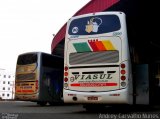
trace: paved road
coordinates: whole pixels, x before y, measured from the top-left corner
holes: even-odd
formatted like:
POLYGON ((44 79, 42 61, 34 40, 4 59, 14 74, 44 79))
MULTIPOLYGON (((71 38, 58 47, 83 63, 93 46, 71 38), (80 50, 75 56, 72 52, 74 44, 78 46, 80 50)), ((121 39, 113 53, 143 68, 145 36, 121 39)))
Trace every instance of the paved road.
POLYGON ((98 109, 98 110, 90 112, 85 110, 81 105, 64 105, 50 106, 48 105, 44 107, 39 106, 35 103, 34 102, 8 101, 1 101, 0 104, 0 119, 119 119, 132 118, 130 119, 139 118, 146 118, 159 119, 160 117, 160 108, 159 106, 153 107, 155 108, 141 107, 136 108, 134 107, 107 107, 101 110, 98 109))

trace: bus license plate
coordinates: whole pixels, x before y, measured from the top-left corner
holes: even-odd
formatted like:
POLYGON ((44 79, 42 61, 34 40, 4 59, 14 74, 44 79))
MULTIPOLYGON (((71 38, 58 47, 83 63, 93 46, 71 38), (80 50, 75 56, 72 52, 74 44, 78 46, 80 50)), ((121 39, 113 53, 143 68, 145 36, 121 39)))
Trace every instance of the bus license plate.
POLYGON ((93 97, 88 97, 88 100, 98 100, 98 97, 92 96, 93 97))
POLYGON ((25 89, 32 88, 32 86, 24 86, 23 88, 25 89))

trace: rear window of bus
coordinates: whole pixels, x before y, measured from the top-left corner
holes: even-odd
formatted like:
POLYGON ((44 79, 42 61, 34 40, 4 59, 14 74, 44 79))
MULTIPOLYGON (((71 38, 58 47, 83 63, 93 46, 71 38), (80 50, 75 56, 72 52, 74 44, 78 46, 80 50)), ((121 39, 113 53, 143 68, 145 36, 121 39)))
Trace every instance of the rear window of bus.
POLYGON ((98 16, 82 17, 84 18, 75 19, 72 21, 71 22, 69 28, 69 32, 68 30, 69 35, 89 35, 100 34, 112 32, 119 30, 121 27, 119 17, 116 15, 96 15, 98 16))

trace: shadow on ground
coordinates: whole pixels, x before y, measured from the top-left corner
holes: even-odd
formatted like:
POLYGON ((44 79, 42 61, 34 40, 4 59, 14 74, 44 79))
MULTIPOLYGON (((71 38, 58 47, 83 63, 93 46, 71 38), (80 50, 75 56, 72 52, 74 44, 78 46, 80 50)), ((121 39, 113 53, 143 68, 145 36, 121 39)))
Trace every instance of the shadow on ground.
POLYGON ((90 109, 85 110, 85 108, 83 111, 75 112, 76 113, 83 113, 81 114, 85 113, 83 114, 88 113, 100 113, 115 114, 119 114, 119 113, 123 114, 138 113, 156 113, 156 112, 158 113, 160 109, 160 106, 143 106, 145 105, 137 106, 122 106, 124 105, 120 106, 108 106, 99 108, 98 106, 97 108, 95 104, 95 107, 93 107, 90 109))

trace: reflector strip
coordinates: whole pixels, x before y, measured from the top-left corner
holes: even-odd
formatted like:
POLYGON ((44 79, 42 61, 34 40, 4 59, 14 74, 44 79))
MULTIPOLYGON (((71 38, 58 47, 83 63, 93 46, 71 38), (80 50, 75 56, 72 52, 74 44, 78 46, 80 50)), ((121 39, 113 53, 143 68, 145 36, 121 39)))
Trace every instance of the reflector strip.
POLYGON ((89 40, 88 42, 91 47, 93 51, 98 51, 98 48, 95 42, 96 41, 89 40))
POLYGON ((32 90, 18 90, 15 92, 35 92, 32 90))
POLYGON ((100 41, 96 41, 96 46, 98 47, 98 51, 103 51, 107 50, 104 46, 102 42, 100 41))
POLYGON ((104 46, 107 50, 116 50, 113 45, 109 40, 106 40, 102 41, 102 42, 104 46))
POLYGON ((83 43, 73 43, 73 45, 77 52, 90 52, 91 51, 87 43, 85 42, 81 42, 83 43))
POLYGON ((17 90, 16 92, 21 92, 21 90, 17 90))
POLYGON ((71 84, 71 86, 78 87, 96 87, 109 86, 117 86, 117 83, 75 83, 71 84))

